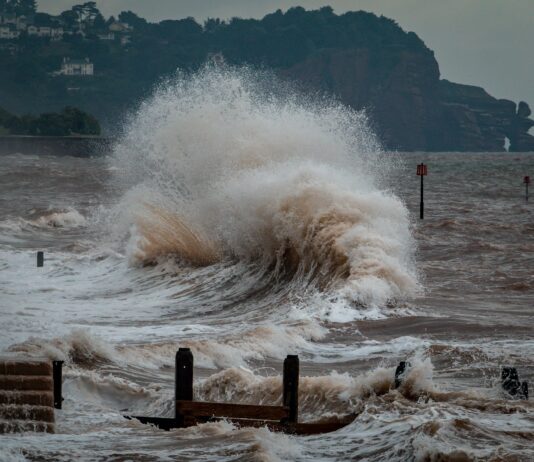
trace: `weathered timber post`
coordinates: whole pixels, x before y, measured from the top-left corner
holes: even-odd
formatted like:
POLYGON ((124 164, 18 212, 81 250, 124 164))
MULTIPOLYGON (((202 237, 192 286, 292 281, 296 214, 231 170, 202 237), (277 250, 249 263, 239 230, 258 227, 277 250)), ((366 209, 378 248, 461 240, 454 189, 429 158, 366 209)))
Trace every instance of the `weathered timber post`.
POLYGON ((520 382, 518 374, 517 369, 513 367, 503 367, 501 374, 501 384, 504 391, 507 392, 510 397, 528 400, 528 382, 526 381, 520 382))
POLYGON ((410 362, 406 361, 401 361, 397 367, 395 371, 394 385, 395 389, 399 388, 402 383, 403 378, 406 371, 411 365, 410 362))
MULTIPOLYGON (((191 350, 188 348, 180 348, 176 354, 175 385, 175 401, 193 401, 193 356, 191 350)), ((184 416, 178 413, 177 408, 175 411, 175 417, 179 426, 184 426, 184 416)))
POLYGON ((523 183, 525 184, 525 197, 527 203, 529 199, 529 192, 530 176, 525 176, 524 179, 523 183))
POLYGON ((417 176, 420 176, 421 180, 420 181, 421 184, 420 189, 420 219, 424 219, 424 182, 423 178, 428 174, 428 170, 427 165, 426 165, 422 163, 418 165, 417 166, 417 176))
POLYGON ((62 409, 62 403, 63 399, 62 394, 62 368, 64 361, 53 361, 53 386, 54 404, 54 408, 58 409, 62 409))
POLYGON ((288 355, 284 361, 283 370, 283 405, 289 408, 289 416, 286 423, 295 424, 298 422, 298 394, 299 372, 299 360, 298 355, 288 355))
POLYGON ((37 254, 37 267, 43 267, 44 263, 44 254, 42 251, 38 251, 37 254))

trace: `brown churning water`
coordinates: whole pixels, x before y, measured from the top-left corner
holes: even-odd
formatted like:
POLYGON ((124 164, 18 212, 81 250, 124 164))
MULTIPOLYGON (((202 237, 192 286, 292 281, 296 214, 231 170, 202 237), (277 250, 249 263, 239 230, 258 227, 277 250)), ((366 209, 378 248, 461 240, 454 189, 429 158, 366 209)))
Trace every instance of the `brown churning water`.
POLYGON ((64 408, 56 413, 56 435, 2 435, 0 460, 217 460, 526 461, 534 459, 534 408, 531 401, 507 400, 499 385, 501 366, 517 366, 521 379, 533 381, 534 211, 524 200, 522 177, 534 171, 534 154, 384 153, 367 127, 365 116, 328 101, 305 102, 283 89, 267 89, 250 70, 208 69, 163 87, 134 114, 121 143, 108 158, 89 159, 12 155, 2 157, 0 176, 0 353, 65 359, 64 408), (179 346, 191 348, 195 356, 196 398, 257 404, 281 403, 281 358, 298 353, 301 359, 300 414, 303 420, 317 420, 354 412, 359 418, 339 432, 311 437, 292 437, 258 429, 238 429, 225 422, 165 433, 122 418, 123 413, 163 416, 173 415, 173 356, 179 346), (418 179, 414 168, 422 161, 430 167, 425 184, 425 221, 418 221, 418 179), (406 359, 412 365, 399 389, 393 389, 395 366, 406 359), (46 266, 35 269, 35 251, 46 250, 46 266))

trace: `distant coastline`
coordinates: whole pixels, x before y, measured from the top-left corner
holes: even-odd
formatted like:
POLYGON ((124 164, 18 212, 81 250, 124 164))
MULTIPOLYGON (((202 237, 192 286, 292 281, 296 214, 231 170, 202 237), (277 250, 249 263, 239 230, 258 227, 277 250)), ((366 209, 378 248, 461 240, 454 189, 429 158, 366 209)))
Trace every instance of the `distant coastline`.
MULTIPOLYGON (((528 132, 534 124, 528 102, 495 98, 481 87, 452 82, 442 78, 434 52, 415 33, 404 30, 394 20, 363 11, 355 11, 337 14, 328 6, 315 10, 293 7, 285 11, 277 10, 260 19, 209 19, 201 24, 191 17, 152 23, 130 11, 123 11, 116 17, 105 18, 93 2, 76 5, 56 16, 37 11, 32 2, 24 12, 18 3, 1 16, 6 36, 0 40, 0 106, 21 119, 25 134, 68 135, 64 133, 46 131, 52 124, 55 130, 64 126, 52 117, 27 125, 24 114, 50 114, 62 107, 74 107, 94 117, 107 132, 148 97, 161 82, 176 78, 177 70, 188 73, 202 69, 206 62, 269 70, 281 79, 297 85, 308 95, 326 94, 357 111, 365 110, 373 131, 386 149, 404 151, 424 151, 501 152, 507 145, 512 152, 534 151, 534 136, 528 132)), ((23 133, 14 127, 9 133, 23 133)), ((83 133, 75 127, 71 133, 83 133)))
POLYGON ((78 136, 42 136, 20 135, 5 135, 0 137, 0 155, 22 154, 39 155, 71 156, 78 157, 94 157, 107 155, 117 138, 90 135, 78 136))
MULTIPOLYGON (((117 137, 107 136, 93 136, 89 135, 83 136, 43 136, 21 135, 0 135, 0 156, 17 154, 34 155, 71 156, 85 158, 106 156, 110 153, 113 146, 117 142, 117 137)), ((442 151, 445 152, 467 152, 465 151, 442 151)), ((474 153, 483 151, 468 151, 474 153)), ((410 151, 405 151, 405 153, 410 153, 410 151)), ((510 152, 511 156, 515 152, 510 152)))

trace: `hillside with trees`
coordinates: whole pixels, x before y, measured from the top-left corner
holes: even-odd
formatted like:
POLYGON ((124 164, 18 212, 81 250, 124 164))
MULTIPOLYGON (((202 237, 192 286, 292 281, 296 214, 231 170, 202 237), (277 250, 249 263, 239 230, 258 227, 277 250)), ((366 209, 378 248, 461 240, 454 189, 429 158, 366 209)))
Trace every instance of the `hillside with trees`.
POLYGON ((375 129, 387 148, 410 150, 459 150, 502 151, 507 137, 513 150, 534 150, 534 138, 527 131, 534 123, 529 118, 530 110, 524 102, 520 108, 512 101, 494 99, 481 88, 457 84, 440 79, 439 67, 433 53, 415 33, 404 31, 391 19, 360 11, 336 15, 330 7, 309 11, 299 7, 274 12, 259 20, 236 18, 227 21, 211 18, 201 24, 190 18, 151 23, 127 10, 114 17, 105 18, 93 2, 86 2, 54 16, 38 12, 34 0, 0 0, 0 105, 14 113, 58 111, 67 106, 74 106, 97 116, 107 133, 114 133, 121 126, 117 121, 149 94, 157 83, 173 75, 178 70, 195 71, 212 55, 223 56, 228 64, 244 64, 273 69, 280 77, 298 82, 303 87, 330 93, 352 107, 367 110, 375 129))
POLYGON ((0 107, 0 134, 5 135, 48 136, 70 136, 89 135, 93 136, 100 135, 101 130, 99 123, 96 118, 76 108, 70 107, 65 107, 61 112, 55 113, 44 113, 37 116, 26 114, 19 117, 11 113, 0 107))

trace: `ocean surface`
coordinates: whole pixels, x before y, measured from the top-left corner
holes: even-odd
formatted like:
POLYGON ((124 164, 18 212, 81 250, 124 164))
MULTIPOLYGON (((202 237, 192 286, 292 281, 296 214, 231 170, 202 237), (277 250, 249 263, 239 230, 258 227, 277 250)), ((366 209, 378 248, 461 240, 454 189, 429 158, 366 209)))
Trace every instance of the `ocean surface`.
POLYGON ((508 399, 500 387, 501 367, 516 366, 521 379, 534 383, 534 200, 525 202, 523 175, 534 175, 534 153, 389 153, 381 150, 363 115, 326 100, 309 101, 261 86, 246 71, 207 71, 163 85, 127 122, 122 140, 104 157, 88 159, 18 154, 0 156, 0 354, 64 359, 63 409, 56 412, 56 434, 0 435, 0 460, 227 461, 534 461, 534 406, 531 401, 508 399), (300 422, 357 413, 355 421, 337 432, 313 436, 292 436, 220 422, 167 432, 124 419, 122 415, 173 416, 174 356, 179 347, 191 347, 195 360, 195 399, 257 404, 281 404, 281 365, 287 353, 300 355, 300 422), (419 220, 419 182, 415 166, 424 161, 429 169, 425 182, 425 220, 419 220), (395 367, 404 359, 412 363, 400 388, 393 389, 395 367), (45 267, 36 268, 36 251, 45 251, 45 267))

